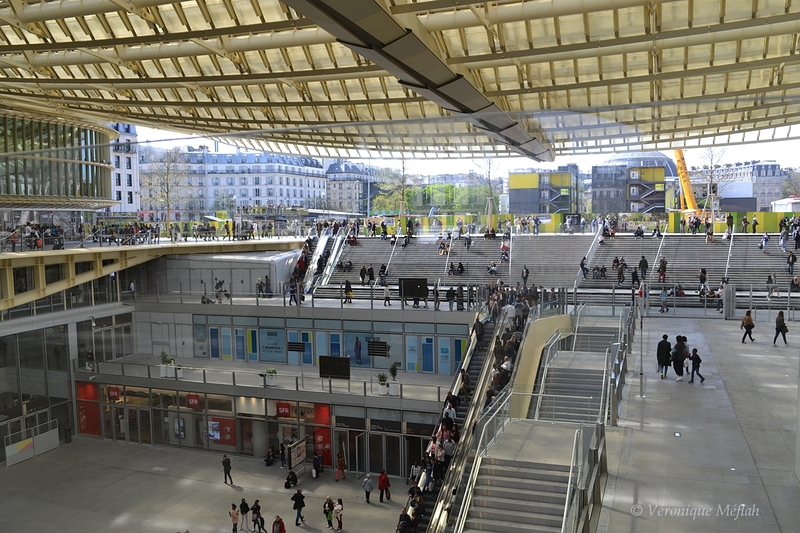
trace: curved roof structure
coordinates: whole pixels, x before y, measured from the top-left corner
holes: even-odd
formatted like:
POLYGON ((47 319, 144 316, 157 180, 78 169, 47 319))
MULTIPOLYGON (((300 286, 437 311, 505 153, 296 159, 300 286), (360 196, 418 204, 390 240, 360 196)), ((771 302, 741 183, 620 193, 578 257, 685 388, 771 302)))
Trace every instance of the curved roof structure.
POLYGON ((191 0, 0 0, 0 105, 19 111, 42 111, 105 122, 124 122, 220 137, 230 135, 240 146, 267 151, 331 157, 474 157, 521 154, 540 161, 552 160, 555 154, 676 148, 796 138, 800 132, 799 3, 786 0, 191 0))
POLYGON ((672 158, 660 152, 632 152, 616 154, 608 158, 604 163, 606 165, 623 165, 629 168, 654 167, 663 167, 665 170, 665 178, 675 178, 679 176, 676 163, 672 158))

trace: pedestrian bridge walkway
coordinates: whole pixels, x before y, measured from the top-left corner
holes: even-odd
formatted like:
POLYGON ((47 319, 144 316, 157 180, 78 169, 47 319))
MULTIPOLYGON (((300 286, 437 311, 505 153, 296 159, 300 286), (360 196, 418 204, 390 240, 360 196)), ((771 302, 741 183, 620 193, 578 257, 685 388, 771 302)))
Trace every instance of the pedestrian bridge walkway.
POLYGON ((61 292, 166 255, 185 255, 244 252, 297 250, 303 246, 304 239, 290 238, 261 239, 230 241, 203 241, 172 243, 166 240, 161 244, 129 246, 98 246, 60 250, 43 250, 14 253, 5 253, 0 256, 0 311, 26 304, 61 292), (24 284, 19 283, 21 279, 25 280, 24 284), (26 275, 18 275, 22 271, 26 275))

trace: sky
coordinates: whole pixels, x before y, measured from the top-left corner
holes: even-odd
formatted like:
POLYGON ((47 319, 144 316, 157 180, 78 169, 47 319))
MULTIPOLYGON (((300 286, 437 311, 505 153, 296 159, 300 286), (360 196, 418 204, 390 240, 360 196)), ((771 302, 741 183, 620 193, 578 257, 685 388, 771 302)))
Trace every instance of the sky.
MULTIPOLYGON (((720 158, 720 164, 757 160, 776 160, 782 167, 796 168, 800 166, 800 140, 792 140, 733 146, 717 150, 724 150, 720 158)), ((539 163, 526 158, 496 158, 496 175, 506 175, 510 170, 523 169, 554 169, 560 165, 577 164, 582 172, 590 172, 592 166, 603 164, 611 154, 600 155, 558 156, 554 163, 539 163)), ((452 159, 433 160, 432 159, 406 161, 406 173, 426 175, 465 173, 472 171, 483 174, 485 164, 483 160, 464 159, 460 160, 452 159)), ((138 142, 152 142, 156 147, 167 148, 178 146, 187 146, 212 145, 213 141, 197 136, 189 136, 179 133, 137 126, 138 142)), ((700 167, 706 164, 706 148, 684 150, 684 156, 688 167, 696 166, 700 167)), ((373 160, 351 160, 381 167, 400 168, 400 160, 371 159, 373 160)), ((235 152, 235 148, 220 145, 220 151, 235 152)), ((670 157, 674 157, 670 150, 661 151, 670 157)))

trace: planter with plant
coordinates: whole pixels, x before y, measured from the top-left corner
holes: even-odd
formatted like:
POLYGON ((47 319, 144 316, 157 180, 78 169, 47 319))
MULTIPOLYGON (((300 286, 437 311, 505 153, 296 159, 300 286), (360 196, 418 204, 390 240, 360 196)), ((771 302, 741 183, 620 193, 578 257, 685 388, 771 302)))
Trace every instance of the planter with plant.
POLYGON ((387 383, 388 379, 388 375, 385 373, 379 373, 377 377, 379 382, 379 395, 388 395, 388 387, 387 383))
POLYGON ((182 368, 175 365, 175 358, 171 357, 164 351, 162 351, 160 357, 161 361, 160 370, 160 377, 171 378, 175 378, 176 374, 181 379, 183 375, 182 368))
POLYGON ((396 380, 398 368, 396 363, 392 363, 389 369, 389 373, 392 379, 389 383, 388 387, 388 391, 389 395, 394 396, 400 396, 400 384, 396 380))
POLYGON ((266 385, 272 387, 277 387, 277 370, 274 368, 268 368, 266 375, 266 385))

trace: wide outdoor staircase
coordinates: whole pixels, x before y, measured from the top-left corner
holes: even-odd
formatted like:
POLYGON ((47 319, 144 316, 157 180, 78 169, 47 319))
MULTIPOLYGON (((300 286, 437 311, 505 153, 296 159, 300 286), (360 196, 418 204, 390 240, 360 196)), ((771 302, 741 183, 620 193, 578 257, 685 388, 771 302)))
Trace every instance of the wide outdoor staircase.
POLYGON ((548 369, 544 385, 540 388, 543 395, 539 401, 535 399, 531 406, 532 411, 537 409, 537 401, 540 402, 538 408, 540 420, 578 422, 595 422, 602 409, 601 401, 604 384, 604 374, 602 370, 577 369, 573 368, 552 368, 548 369))
POLYGON ((521 273, 523 266, 527 266, 529 273, 528 284, 547 288, 565 286, 572 287, 580 268, 580 261, 588 252, 595 237, 593 234, 562 235, 550 234, 540 234, 535 236, 531 234, 521 234, 513 236, 512 245, 511 261, 513 270, 511 278, 512 284, 521 281, 521 273))
MULTIPOLYGON (((709 286, 717 286, 725 275, 730 244, 717 235, 713 243, 705 243, 705 235, 677 234, 666 234, 660 257, 656 258, 661 240, 647 236, 643 239, 635 239, 630 235, 619 235, 614 239, 607 239, 605 245, 599 246, 589 266, 605 265, 608 270, 607 280, 593 280, 590 273, 580 284, 580 288, 608 288, 616 284, 617 273, 611 270, 613 257, 625 257, 629 269, 636 268, 643 254, 649 263, 648 281, 659 287, 657 270, 659 258, 663 255, 668 261, 666 282, 669 287, 679 283, 688 292, 696 294, 700 267, 707 269, 709 286)), ((757 248, 762 235, 735 234, 728 273, 730 282, 739 286, 753 285, 764 290, 768 272, 776 273, 778 279, 777 284, 781 289, 787 287, 791 279, 785 268, 787 253, 783 253, 778 246, 779 240, 778 235, 772 235, 767 255, 757 248)), ((625 288, 630 285, 630 274, 627 273, 625 288)), ((790 242, 786 250, 792 249, 794 243, 790 242)))
POLYGON ((549 532, 556 533, 561 531, 567 493, 570 466, 566 465, 528 462, 485 457, 481 462, 480 469, 473 492, 471 505, 466 518, 464 533, 470 533, 478 531, 504 533, 549 532))
MULTIPOLYGON (((362 265, 373 265, 377 281, 380 264, 388 264, 387 282, 393 299, 399 298, 398 286, 399 278, 426 278, 431 289, 441 279, 442 300, 447 289, 451 286, 479 284, 501 280, 508 282, 508 263, 499 262, 500 239, 484 241, 482 237, 474 238, 469 253, 464 245, 464 240, 454 240, 449 259, 445 256, 437 254, 439 239, 431 236, 412 237, 410 244, 404 248, 398 243, 392 256, 392 247, 387 240, 382 241, 378 238, 360 238, 358 246, 346 246, 339 260, 345 263, 349 260, 353 263, 352 272, 335 271, 327 285, 319 288, 315 291, 315 296, 334 298, 339 297, 339 285, 349 278, 354 290, 354 299, 368 299, 371 293, 369 287, 360 285, 359 272, 362 265), (456 267, 460 261, 465 266, 465 274, 461 276, 448 276, 447 267, 451 261, 456 267), (491 260, 496 262, 498 276, 490 276, 487 271, 487 266, 491 260)), ((375 298, 383 299, 383 287, 376 287, 372 293, 375 298)))

